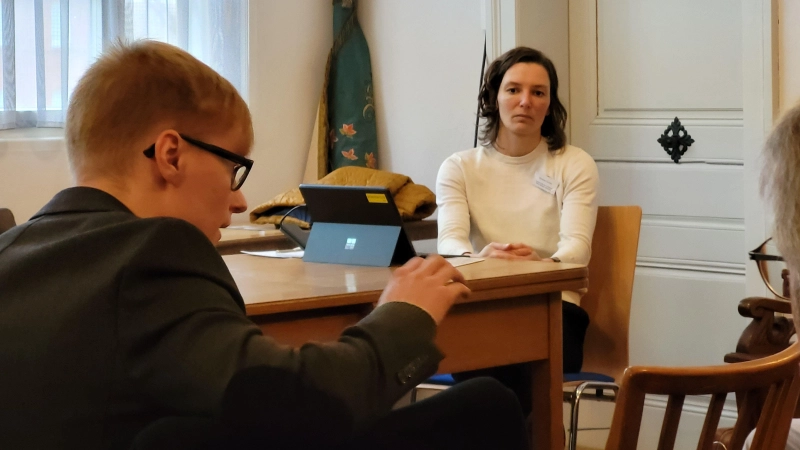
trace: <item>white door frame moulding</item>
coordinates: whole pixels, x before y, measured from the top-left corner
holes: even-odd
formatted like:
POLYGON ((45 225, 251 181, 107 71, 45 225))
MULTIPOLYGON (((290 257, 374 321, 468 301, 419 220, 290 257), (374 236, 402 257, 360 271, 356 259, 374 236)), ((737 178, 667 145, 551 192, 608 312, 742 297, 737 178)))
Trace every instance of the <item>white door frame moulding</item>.
POLYGON ((777 0, 746 0, 741 2, 742 6, 743 96, 743 135, 745 246, 742 250, 742 259, 746 264, 746 296, 766 296, 767 292, 755 265, 747 261, 746 252, 755 247, 772 233, 772 214, 762 200, 759 193, 759 181, 761 165, 761 152, 766 137, 770 131, 777 116, 778 106, 778 9, 777 0))
POLYGON ((487 48, 487 60, 491 62, 505 52, 515 47, 518 40, 517 33, 517 0, 483 0, 485 5, 484 28, 486 30, 487 48))

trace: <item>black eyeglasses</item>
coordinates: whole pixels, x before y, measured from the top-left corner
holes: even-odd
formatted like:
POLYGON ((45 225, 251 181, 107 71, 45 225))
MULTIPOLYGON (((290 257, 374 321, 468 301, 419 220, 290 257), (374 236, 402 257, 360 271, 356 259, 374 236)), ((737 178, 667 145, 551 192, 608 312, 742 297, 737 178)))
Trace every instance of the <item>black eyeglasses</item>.
POLYGON ((755 261, 762 279, 769 290, 777 297, 785 300, 789 300, 788 295, 784 295, 789 292, 788 285, 788 274, 783 257, 779 255, 766 254, 766 246, 772 238, 770 237, 755 249, 748 253, 751 260, 755 261), (782 281, 781 292, 774 288, 770 280, 779 277, 782 281))
MULTIPOLYGON (((217 146, 197 140, 182 134, 178 134, 182 139, 196 147, 214 154, 220 157, 235 163, 232 174, 231 183, 231 190, 235 191, 241 188, 247 177, 253 165, 254 161, 250 159, 217 146)), ((155 143, 143 152, 146 157, 153 158, 155 154, 155 143)))

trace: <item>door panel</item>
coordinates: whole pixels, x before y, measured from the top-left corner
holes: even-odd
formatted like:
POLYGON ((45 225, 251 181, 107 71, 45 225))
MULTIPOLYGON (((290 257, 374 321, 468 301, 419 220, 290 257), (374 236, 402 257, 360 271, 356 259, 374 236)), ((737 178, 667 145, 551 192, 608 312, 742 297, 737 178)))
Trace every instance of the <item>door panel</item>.
POLYGON ((729 0, 672 0, 668 2, 648 0, 600 0, 597 9, 598 62, 600 89, 600 117, 634 112, 639 116, 666 117, 689 111, 704 119, 709 116, 742 117, 742 55, 741 8, 729 0))
MULTIPOLYGON (((732 218, 742 219, 743 215, 742 167, 738 165, 680 164, 659 164, 630 161, 605 162, 596 156, 601 183, 598 200, 600 204, 636 204, 642 206, 644 213, 648 215, 672 215, 696 217, 732 218)), ((594 148, 587 145, 585 149, 594 156, 594 148)))
POLYGON ((706 219, 691 217, 650 215, 642 221, 639 250, 639 263, 675 260, 679 264, 703 267, 707 270, 721 269, 725 273, 744 273, 744 265, 741 260, 741 250, 744 246, 744 222, 737 219, 706 219))
MULTIPOLYGON (((695 141, 681 159, 681 164, 699 162, 730 164, 742 165, 742 119, 725 120, 721 119, 688 119, 685 113, 678 111, 671 111, 674 115, 657 119, 643 117, 644 112, 639 111, 626 118, 595 118, 591 123, 591 134, 578 136, 576 130, 572 131, 573 144, 580 146, 578 142, 584 143, 595 157, 605 161, 655 162, 674 164, 657 141, 675 117, 679 117, 687 131, 695 141)), ((583 134, 590 130, 583 129, 583 134)))
POLYGON ((712 348, 733 350, 741 332, 747 324, 747 320, 738 315, 735 302, 729 300, 740 296, 742 275, 706 273, 697 271, 640 267, 637 271, 637 277, 634 289, 635 300, 632 305, 630 353, 633 364, 644 365, 688 366, 722 363, 722 353, 715 357, 702 349, 712 348))
POLYGON ((644 210, 631 319, 631 363, 671 365, 719 364, 725 353, 733 350, 746 321, 737 315, 737 305, 745 292, 743 138, 742 4, 725 0, 678 0, 667 3, 657 0, 571 0, 569 9, 570 89, 570 117, 571 143, 588 151, 597 161, 601 180, 599 196, 600 205, 639 204, 644 210), (677 116, 695 141, 676 165, 656 140, 677 116))

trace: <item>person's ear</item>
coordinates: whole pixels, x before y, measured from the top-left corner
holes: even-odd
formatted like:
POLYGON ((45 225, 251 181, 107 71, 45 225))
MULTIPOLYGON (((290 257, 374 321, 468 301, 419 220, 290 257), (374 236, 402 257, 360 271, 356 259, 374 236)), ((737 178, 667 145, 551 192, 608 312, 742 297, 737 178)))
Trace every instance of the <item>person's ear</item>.
POLYGON ((181 139, 177 132, 173 130, 165 130, 159 134, 155 142, 155 153, 154 157, 158 173, 164 182, 176 186, 181 185, 185 177, 185 163, 182 150, 180 143, 181 139))

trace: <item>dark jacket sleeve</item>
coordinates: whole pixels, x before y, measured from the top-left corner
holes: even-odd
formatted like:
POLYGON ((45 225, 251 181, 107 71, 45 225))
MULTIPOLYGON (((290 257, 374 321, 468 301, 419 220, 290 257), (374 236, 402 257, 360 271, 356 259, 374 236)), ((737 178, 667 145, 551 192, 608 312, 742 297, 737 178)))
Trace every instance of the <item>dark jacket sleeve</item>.
MULTIPOLYGON (((402 395, 435 371, 442 356, 433 343, 435 323, 427 313, 412 305, 401 303, 384 304, 356 325, 346 330, 336 342, 307 344, 299 348, 282 345, 265 335, 245 316, 240 295, 221 257, 199 230, 182 221, 158 219, 139 237, 138 250, 121 278, 117 304, 120 392, 133 392, 177 415, 190 414, 211 415, 217 413, 223 393, 231 377, 240 369, 256 366, 271 367, 296 376, 299 385, 324 393, 339 401, 353 417, 353 427, 357 429, 385 414, 402 395)), ((259 393, 265 402, 286 386, 275 385, 259 393)))

